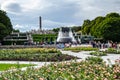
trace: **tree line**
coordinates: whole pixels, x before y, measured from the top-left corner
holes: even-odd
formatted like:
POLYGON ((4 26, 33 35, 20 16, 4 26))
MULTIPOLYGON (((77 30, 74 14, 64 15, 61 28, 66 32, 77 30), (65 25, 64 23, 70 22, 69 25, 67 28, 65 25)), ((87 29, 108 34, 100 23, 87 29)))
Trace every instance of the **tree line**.
POLYGON ((95 37, 97 38, 101 38, 105 40, 111 40, 115 42, 120 42, 120 14, 118 13, 112 12, 114 13, 111 13, 107 14, 104 18, 103 16, 99 16, 92 20, 86 19, 88 20, 84 20, 84 22, 82 26, 82 30, 81 28, 83 34, 90 34, 95 37))

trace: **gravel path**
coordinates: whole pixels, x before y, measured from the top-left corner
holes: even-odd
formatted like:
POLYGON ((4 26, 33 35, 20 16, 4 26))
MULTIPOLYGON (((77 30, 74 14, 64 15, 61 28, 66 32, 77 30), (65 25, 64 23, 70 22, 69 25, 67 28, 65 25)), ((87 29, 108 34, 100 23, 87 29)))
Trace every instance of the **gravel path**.
MULTIPOLYGON (((69 51, 63 51, 61 50, 63 54, 66 54, 76 56, 80 58, 82 58, 82 60, 86 60, 84 59, 87 58, 89 56, 94 56, 89 54, 89 53, 93 51, 82 51, 77 53, 69 51)), ((107 64, 115 64, 115 60, 118 59, 120 59, 120 54, 107 54, 107 56, 101 56, 101 58, 105 61, 106 61, 107 64), (109 63, 109 61, 110 61, 110 62, 109 63)))

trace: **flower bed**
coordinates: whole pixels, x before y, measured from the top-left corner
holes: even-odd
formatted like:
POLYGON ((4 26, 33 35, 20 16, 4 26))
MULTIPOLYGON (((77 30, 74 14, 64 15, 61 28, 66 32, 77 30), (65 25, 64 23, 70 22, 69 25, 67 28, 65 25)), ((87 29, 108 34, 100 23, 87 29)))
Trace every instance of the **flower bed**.
POLYGON ((19 61, 17 60, 22 61, 58 61, 69 60, 77 58, 69 55, 63 54, 58 50, 57 49, 45 48, 27 48, 25 49, 14 49, 0 50, 0 60, 15 60, 19 61))
POLYGON ((71 47, 67 48, 64 48, 64 50, 70 50, 74 52, 87 51, 98 51, 99 49, 98 48, 86 47, 71 47))
POLYGON ((93 58, 89 58, 84 61, 78 62, 67 62, 61 63, 57 64, 59 63, 54 63, 48 66, 43 66, 42 68, 36 69, 32 69, 34 68, 30 69, 30 68, 25 71, 20 71, 20 70, 13 72, 9 72, 3 73, 0 77, 1 80, 9 80, 7 79, 12 80, 119 80, 120 78, 120 72, 119 68, 120 70, 120 65, 117 65, 117 64, 111 67, 110 66, 105 64, 101 59, 96 57, 91 57, 93 58))

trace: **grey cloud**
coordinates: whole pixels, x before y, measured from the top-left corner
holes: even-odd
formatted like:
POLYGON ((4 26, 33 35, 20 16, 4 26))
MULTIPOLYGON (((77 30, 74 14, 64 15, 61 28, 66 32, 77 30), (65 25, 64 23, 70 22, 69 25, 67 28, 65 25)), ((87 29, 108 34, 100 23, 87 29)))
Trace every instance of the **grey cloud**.
POLYGON ((9 12, 18 13, 22 11, 20 5, 17 3, 8 3, 10 4, 6 4, 4 5, 3 3, 3 9, 7 10, 9 12))
POLYGON ((21 8, 20 8, 19 4, 15 3, 13 3, 11 4, 7 6, 6 6, 10 11, 15 12, 21 12, 21 8))

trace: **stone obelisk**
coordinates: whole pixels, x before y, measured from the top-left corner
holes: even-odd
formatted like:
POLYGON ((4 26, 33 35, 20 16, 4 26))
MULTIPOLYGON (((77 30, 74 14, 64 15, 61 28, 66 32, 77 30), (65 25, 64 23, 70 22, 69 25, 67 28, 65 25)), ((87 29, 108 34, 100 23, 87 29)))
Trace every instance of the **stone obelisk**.
POLYGON ((39 29, 42 30, 42 17, 40 15, 39 20, 39 29))

